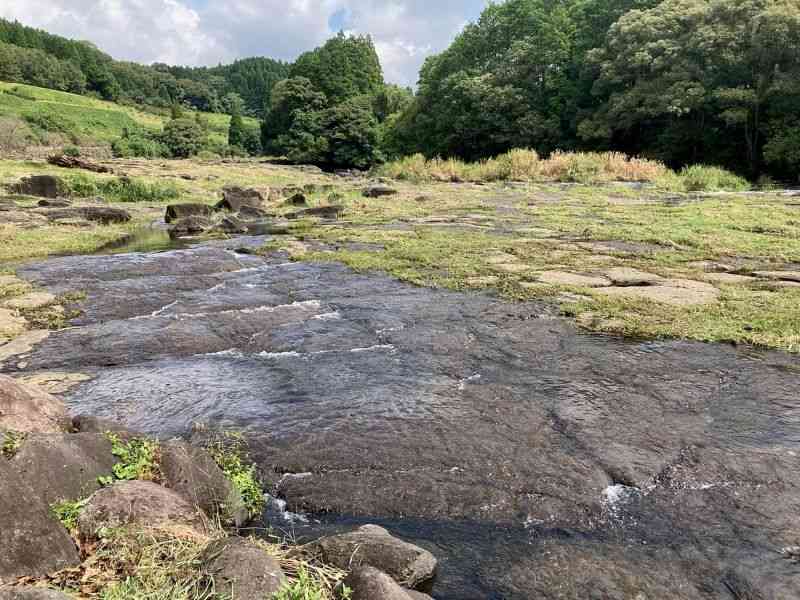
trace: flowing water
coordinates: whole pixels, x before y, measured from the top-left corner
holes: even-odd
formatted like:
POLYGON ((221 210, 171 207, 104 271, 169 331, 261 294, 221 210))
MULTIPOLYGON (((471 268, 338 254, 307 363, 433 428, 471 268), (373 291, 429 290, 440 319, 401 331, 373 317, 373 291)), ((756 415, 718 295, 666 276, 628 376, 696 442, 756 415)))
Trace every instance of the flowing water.
POLYGON ((233 252, 232 248, 261 245, 263 238, 249 237, 166 251, 58 258, 24 268, 21 275, 54 291, 82 290, 88 293, 75 327, 52 335, 24 358, 2 367, 5 372, 59 371, 88 373, 93 378, 68 393, 70 409, 109 418, 159 436, 186 435, 197 422, 244 430, 278 501, 267 520, 302 539, 369 521, 431 549, 442 560, 433 595, 442 599, 603 598, 647 600, 670 598, 790 599, 800 597, 800 567, 787 549, 800 543, 800 362, 794 355, 688 342, 644 342, 580 333, 546 304, 508 304, 491 296, 415 288, 378 275, 359 275, 340 265, 293 263, 280 253, 266 258, 233 252))

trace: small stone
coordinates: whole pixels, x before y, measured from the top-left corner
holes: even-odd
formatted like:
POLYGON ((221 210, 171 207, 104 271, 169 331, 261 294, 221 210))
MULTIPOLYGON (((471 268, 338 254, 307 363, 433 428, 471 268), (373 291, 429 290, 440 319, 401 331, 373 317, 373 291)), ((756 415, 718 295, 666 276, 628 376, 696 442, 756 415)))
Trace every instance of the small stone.
POLYGON ((388 575, 373 567, 363 566, 355 569, 349 574, 343 583, 353 591, 352 600, 419 600, 430 599, 430 596, 403 588, 388 575))
POLYGON ((362 191, 362 196, 369 198, 376 198, 390 196, 395 195, 399 193, 396 189, 386 185, 373 185, 366 188, 362 191))
POLYGON ((657 275, 627 267, 619 267, 607 270, 604 274, 617 286, 644 286, 653 285, 663 281, 663 278, 657 275))

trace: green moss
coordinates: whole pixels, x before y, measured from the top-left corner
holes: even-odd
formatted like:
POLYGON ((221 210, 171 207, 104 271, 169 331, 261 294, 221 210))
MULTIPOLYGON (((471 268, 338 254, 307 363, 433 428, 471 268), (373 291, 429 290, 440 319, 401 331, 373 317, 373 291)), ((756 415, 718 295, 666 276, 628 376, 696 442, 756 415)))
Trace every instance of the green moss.
POLYGON ((51 510, 53 514, 64 526, 70 532, 74 532, 77 528, 77 521, 81 511, 87 503, 88 499, 73 501, 63 501, 52 505, 51 510))
POLYGON ((28 435, 24 432, 6 431, 2 433, 2 444, 0 447, 0 454, 7 459, 13 458, 17 453, 28 435))

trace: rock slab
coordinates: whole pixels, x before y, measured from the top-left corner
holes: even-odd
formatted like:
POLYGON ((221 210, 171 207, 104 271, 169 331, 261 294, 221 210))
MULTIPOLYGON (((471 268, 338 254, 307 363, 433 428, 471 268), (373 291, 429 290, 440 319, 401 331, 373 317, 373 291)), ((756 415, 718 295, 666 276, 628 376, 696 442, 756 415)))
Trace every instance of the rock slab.
POLYGON ((218 592, 229 595, 232 600, 245 600, 270 598, 284 586, 286 578, 277 560, 256 545, 241 538, 228 538, 210 544, 204 552, 202 560, 206 573, 213 578, 218 592))
POLYGON ((56 433, 68 430, 70 424, 65 405, 57 398, 32 386, 25 385, 7 376, 0 375, 0 430, 11 430, 19 432, 38 433, 56 433))

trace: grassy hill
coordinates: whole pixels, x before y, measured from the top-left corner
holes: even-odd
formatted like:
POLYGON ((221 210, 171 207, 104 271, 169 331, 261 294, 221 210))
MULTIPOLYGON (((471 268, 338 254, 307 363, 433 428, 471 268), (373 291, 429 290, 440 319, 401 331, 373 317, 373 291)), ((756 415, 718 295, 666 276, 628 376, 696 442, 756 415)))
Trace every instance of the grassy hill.
MULTIPOLYGON (((124 129, 144 128, 153 131, 160 131, 170 115, 104 101, 84 96, 21 84, 0 82, 0 148, 11 150, 21 150, 28 145, 53 146, 63 144, 72 144, 86 146, 109 145, 123 134, 124 129)), ((212 141, 226 143, 230 118, 227 114, 201 113, 208 120, 212 141)), ((247 126, 257 127, 256 119, 245 119, 247 126)))

